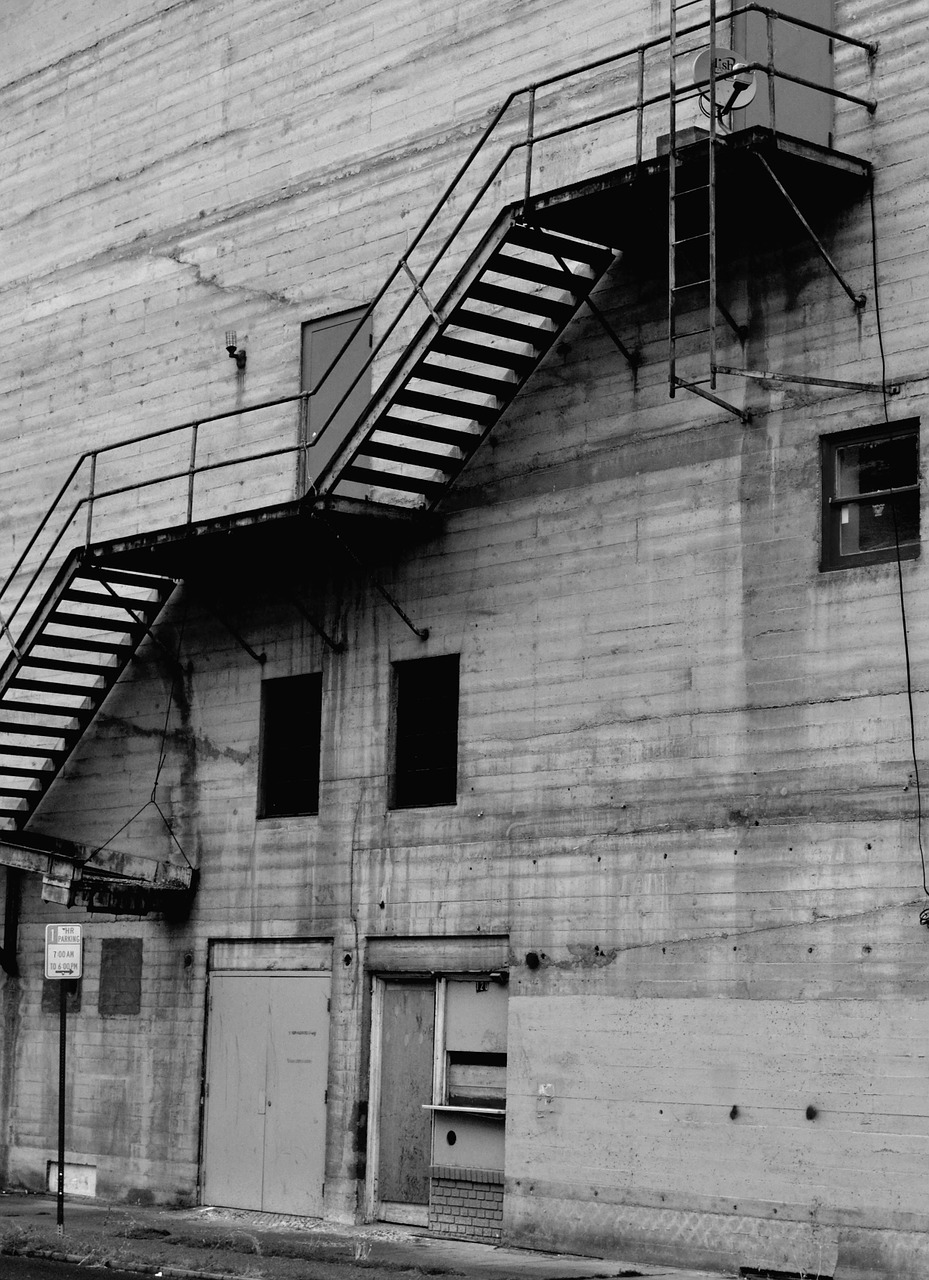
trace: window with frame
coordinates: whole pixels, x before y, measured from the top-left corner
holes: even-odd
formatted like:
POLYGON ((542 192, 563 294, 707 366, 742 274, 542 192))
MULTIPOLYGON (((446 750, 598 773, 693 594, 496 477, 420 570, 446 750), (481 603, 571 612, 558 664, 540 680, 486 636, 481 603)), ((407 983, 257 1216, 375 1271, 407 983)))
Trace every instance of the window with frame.
POLYGON ((320 673, 265 680, 262 687, 259 768, 259 817, 317 814, 319 808, 319 788, 322 699, 322 677, 320 673))
POLYGON ((391 807, 396 808, 455 804, 457 797, 459 674, 458 654, 396 663, 394 667, 394 701, 393 770, 391 807))
POLYGON ((914 557, 919 554, 920 518, 919 426, 917 419, 822 437, 823 511, 822 552, 821 569, 828 570, 914 557))

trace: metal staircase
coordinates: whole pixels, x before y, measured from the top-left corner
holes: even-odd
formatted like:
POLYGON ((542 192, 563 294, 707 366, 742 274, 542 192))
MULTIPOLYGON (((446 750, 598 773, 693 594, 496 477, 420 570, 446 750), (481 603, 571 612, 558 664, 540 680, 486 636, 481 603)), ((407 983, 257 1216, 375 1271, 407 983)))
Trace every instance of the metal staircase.
POLYGON ((20 829, 42 799, 176 585, 171 579, 87 563, 81 551, 69 555, 0 673, 0 829, 20 829))
POLYGON ((359 485, 368 499, 434 506, 442 497, 617 256, 609 246, 542 230, 519 221, 519 211, 513 206, 500 217, 437 306, 385 383, 363 421, 314 486, 320 495, 359 497, 359 485))
MULTIPOLYGON (((743 335, 717 297, 717 213, 725 247, 727 210, 743 200, 759 210, 772 182, 858 310, 864 301, 845 281, 789 192, 809 189, 826 208, 858 196, 871 176, 868 162, 823 145, 777 134, 773 105, 778 81, 797 84, 873 112, 875 101, 779 70, 775 58, 776 10, 752 2, 739 8, 765 25, 767 54, 739 68, 763 78, 771 106, 769 123, 724 134, 736 69, 713 56, 731 13, 717 18, 717 0, 672 0, 669 32, 512 92, 491 119, 332 361, 305 390, 101 444, 78 457, 0 589, 0 639, 13 650, 0 670, 0 832, 25 825, 177 583, 193 566, 230 554, 230 538, 262 551, 324 524, 305 517, 328 509, 362 526, 370 543, 382 543, 390 514, 397 530, 440 501, 625 246, 651 264, 657 278, 668 260, 668 350, 670 393, 685 388, 748 422, 751 414, 714 393, 716 374, 884 392, 884 385, 842 382, 814 376, 717 364, 718 316, 743 335), (360 386, 368 406, 350 427, 343 409, 360 386), (696 130, 682 131, 684 103, 704 98, 696 130), (324 421, 309 433, 310 409, 337 399, 324 421), (706 51, 708 74, 694 83, 696 51, 706 51)), ((795 14, 783 21, 873 60, 878 46, 816 25, 795 14)))

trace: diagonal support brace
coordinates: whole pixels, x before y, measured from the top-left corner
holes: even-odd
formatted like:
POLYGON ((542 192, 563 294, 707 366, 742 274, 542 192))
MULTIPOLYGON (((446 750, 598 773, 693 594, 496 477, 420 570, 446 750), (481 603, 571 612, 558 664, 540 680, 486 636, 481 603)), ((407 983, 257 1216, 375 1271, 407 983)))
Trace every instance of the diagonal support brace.
POLYGON ((333 538, 355 564, 366 576, 378 592, 405 624, 419 639, 424 640, 428 639, 430 633, 428 628, 417 628, 396 600, 377 578, 369 567, 360 558, 351 547, 331 525, 317 509, 311 512, 312 518, 319 520, 333 538))
POLYGON ((705 399, 726 411, 739 418, 743 425, 749 425, 752 420, 751 411, 740 409, 696 384, 675 377, 674 382, 675 387, 687 390, 705 399))
POLYGON ((853 304, 856 310, 861 310, 866 304, 866 295, 854 291, 844 278, 833 260, 810 224, 802 213, 765 158, 756 149, 754 153, 804 228, 807 234, 825 263, 853 304))
POLYGON ((333 640, 309 612, 305 607, 302 602, 295 594, 287 593, 288 598, 298 612, 324 642, 331 652, 340 654, 346 651, 346 646, 343 642, 333 640))

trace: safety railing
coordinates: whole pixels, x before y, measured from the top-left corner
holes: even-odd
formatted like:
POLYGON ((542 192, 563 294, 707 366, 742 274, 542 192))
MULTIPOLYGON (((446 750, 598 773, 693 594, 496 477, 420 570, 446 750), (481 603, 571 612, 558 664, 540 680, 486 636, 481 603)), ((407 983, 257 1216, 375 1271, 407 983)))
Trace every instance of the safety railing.
MULTIPOLYGON (((668 129, 669 80, 667 75, 668 33, 552 75, 512 92, 492 116, 423 223, 326 369, 309 390, 167 427, 81 454, 0 589, 0 632, 14 651, 26 608, 66 549, 112 538, 112 529, 100 529, 100 514, 105 502, 178 484, 183 512, 176 524, 187 525, 209 517, 209 503, 199 502, 205 478, 225 470, 290 458, 302 464, 277 477, 276 501, 304 474, 311 493, 321 474, 312 467, 313 449, 336 421, 356 388, 377 371, 377 382, 364 417, 379 403, 412 331, 424 323, 439 323, 441 300, 460 266, 491 220, 485 212, 509 204, 528 215, 540 172, 547 190, 631 164, 638 166, 654 154, 659 134, 668 129), (238 435, 229 456, 218 456, 215 442, 204 459, 201 443, 205 427, 237 418, 257 421, 269 411, 293 404, 300 406, 295 439, 292 417, 271 442, 249 450, 248 438, 238 435), (354 367, 353 376, 317 431, 307 437, 308 408, 355 346, 358 335, 371 323, 378 336, 366 360, 354 367), (136 450, 131 477, 107 483, 100 478, 107 460, 136 450), (159 444, 186 440, 186 459, 166 466, 159 444), (145 455, 157 464, 152 474, 137 474, 145 455), (586 146, 565 146, 586 133, 586 146), (286 432, 294 443, 280 444, 286 432)), ((873 112, 874 100, 831 86, 820 85, 778 68, 775 23, 781 20, 874 56, 877 46, 755 3, 732 7, 717 23, 755 12, 764 16, 768 32, 768 59, 749 66, 767 77, 774 128, 774 83, 779 79, 797 82, 873 112)), ((138 515, 149 530, 165 526, 160 515, 142 510, 138 515)), ((677 37, 698 36, 705 22, 679 27, 677 37)), ((251 507, 271 501, 271 488, 256 494, 252 486, 251 507)), ((125 511, 116 528, 125 530, 125 511)), ((261 444, 260 430, 251 439, 261 444)))

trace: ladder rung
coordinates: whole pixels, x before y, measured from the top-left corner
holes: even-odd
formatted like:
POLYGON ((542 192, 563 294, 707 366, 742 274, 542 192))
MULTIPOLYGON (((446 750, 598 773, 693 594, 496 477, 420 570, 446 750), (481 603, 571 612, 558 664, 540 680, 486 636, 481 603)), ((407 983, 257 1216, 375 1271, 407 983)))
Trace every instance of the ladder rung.
POLYGON ((680 285, 675 285, 671 291, 675 293, 695 288, 702 287, 710 283, 710 279, 704 279, 680 285))
POLYGON ((692 243, 698 240, 710 238, 710 232, 703 232, 695 235, 679 239, 672 242, 675 247, 692 243))

